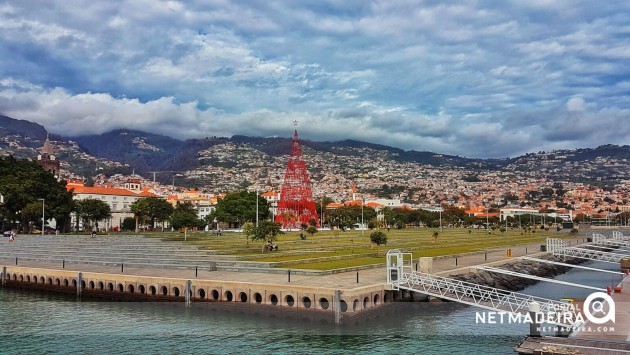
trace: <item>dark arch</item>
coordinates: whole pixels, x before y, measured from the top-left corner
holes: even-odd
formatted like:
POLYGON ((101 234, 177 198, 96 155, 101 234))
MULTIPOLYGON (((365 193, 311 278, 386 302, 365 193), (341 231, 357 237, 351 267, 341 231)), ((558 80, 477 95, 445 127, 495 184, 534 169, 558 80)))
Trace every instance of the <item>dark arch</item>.
POLYGON ((271 304, 273 305, 277 305, 278 303, 278 298, 275 294, 271 294, 270 299, 271 304))
POLYGON ((358 307, 359 302, 358 299, 356 299, 353 301, 353 305, 352 307, 353 311, 356 311, 358 307))
POLYGON ((22 282, 24 281, 24 276, 23 275, 19 275, 19 281, 22 282))
POLYGON ((367 309, 369 306, 369 297, 366 296, 363 301, 363 309, 367 309))
POLYGON ((205 290, 201 288, 198 291, 198 295, 199 299, 205 299, 206 295, 205 290))
POLYGON ((144 285, 140 285, 139 288, 139 290, 141 294, 145 294, 146 293, 146 289, 144 285))
POLYGON ((340 302, 340 306, 341 312, 347 312, 348 308, 348 304, 344 301, 346 300, 341 300, 340 302))
POLYGON ((89 282, 89 287, 90 289, 94 289, 95 287, 95 283, 92 281, 89 282))
POLYGON ((114 291, 114 287, 113 283, 109 282, 111 283, 108 283, 108 289, 111 293, 112 292, 114 291))
POLYGON ((178 287, 174 287, 173 290, 173 294, 175 297, 179 297, 180 295, 180 291, 178 287))
POLYGON ((156 295, 157 291, 155 285, 154 287, 153 285, 149 287, 149 291, 151 295, 156 295))
POLYGON ((40 283, 44 284, 45 283, 45 279, 42 275, 42 277, 40 277, 40 283))
POLYGON ((247 302, 248 298, 247 294, 244 292, 240 292, 239 294, 239 298, 240 302, 245 303, 247 302))
POLYGON ((31 282, 31 278, 30 275, 27 275, 26 278, 26 282, 30 283, 31 282))
POLYGON ((319 299, 319 302, 320 306, 323 310, 327 310, 329 307, 329 301, 325 298, 323 297, 319 299))
POLYGON ((373 304, 376 306, 380 304, 380 298, 379 294, 375 294, 373 298, 373 304))
POLYGON ((75 288, 77 287, 77 280, 73 279, 72 282, 72 287, 75 288))
POLYGON ((118 291, 122 293, 124 293, 124 285, 120 283, 118 285, 118 291))
POLYGON ((219 292, 215 289, 213 291, 212 289, 211 296, 214 301, 217 301, 218 300, 220 295, 219 296, 219 292))
POLYGON ((127 286, 127 288, 128 292, 133 294, 135 290, 135 289, 134 285, 131 284, 127 286))
POLYGON ((255 292, 254 299, 257 304, 261 304, 262 302, 262 296, 261 294, 257 292, 256 294, 255 292))
POLYGON ((303 306, 308 309, 309 308, 311 308, 312 304, 312 302, 310 298, 308 297, 303 297, 302 300, 303 306))
POLYGON ((233 300, 233 295, 231 291, 226 291, 225 294, 225 298, 228 302, 232 302, 233 300))
POLYGON ((69 286, 69 282, 68 279, 64 279, 63 284, 66 288, 67 287, 69 286))
POLYGON ((100 281, 98 283, 98 288, 101 290, 105 289, 104 288, 104 283, 100 281))
POLYGON ((37 284, 38 282, 38 278, 39 277, 35 276, 33 278, 33 283, 37 284))
POLYGON ((295 302, 295 301, 292 295, 287 295, 285 298, 285 303, 290 307, 294 306, 295 302))
POLYGON ((48 280, 48 284, 51 285, 53 284, 53 279, 49 277, 48 280))
POLYGON ((84 289, 86 288, 86 283, 83 279, 81 282, 81 288, 84 289))
POLYGON ((59 278, 56 278, 55 282, 57 286, 60 286, 61 284, 61 282, 59 278))
POLYGON ((168 294, 168 290, 166 286, 163 286, 161 289, 163 296, 167 296, 168 294))

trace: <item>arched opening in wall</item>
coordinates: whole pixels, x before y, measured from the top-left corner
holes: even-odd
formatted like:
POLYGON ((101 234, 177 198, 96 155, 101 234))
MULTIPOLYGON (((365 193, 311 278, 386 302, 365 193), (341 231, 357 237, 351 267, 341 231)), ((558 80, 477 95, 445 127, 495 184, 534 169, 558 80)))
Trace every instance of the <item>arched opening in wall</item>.
POLYGON ((33 278, 33 283, 37 284, 38 282, 38 278, 39 277, 35 276, 33 278))
POLYGON ((156 295, 156 293, 157 291, 155 286, 150 286, 149 289, 149 293, 152 295, 156 295))
POLYGON ((369 306, 369 297, 365 297, 363 301, 363 309, 367 309, 369 306))
POLYGON ((125 292, 124 291, 124 285, 119 283, 118 286, 118 291, 121 293, 125 292))
POLYGON ((180 295, 180 291, 178 287, 174 287, 173 290, 173 294, 175 297, 179 297, 180 295))
POLYGON ((215 288, 213 291, 212 289, 211 296, 214 301, 217 301, 219 298, 219 293, 215 288))
POLYGON ((231 291, 226 291, 225 294, 225 298, 228 302, 232 302, 233 300, 233 295, 231 291))
POLYGON ((375 294, 377 295, 374 295, 373 300, 373 304, 376 306, 380 304, 380 298, 379 294, 375 294))
POLYGON ((31 282, 31 278, 30 275, 27 275, 26 280, 27 283, 30 283, 31 282))
POLYGON ((325 298, 323 297, 319 299, 319 302, 320 306, 323 310, 327 310, 329 307, 329 301, 325 298))
POLYGON ((86 282, 82 280, 81 283, 81 288, 84 289, 86 288, 86 282))
POLYGON ((98 283, 98 288, 99 290, 103 290, 104 288, 104 283, 100 281, 98 283))
POLYGON ((48 278, 48 284, 51 285, 53 284, 53 279, 52 278, 48 278))
POLYGON ((141 294, 145 294, 146 293, 146 289, 144 285, 140 285, 139 288, 139 290, 141 294))
POLYGON ((257 304, 261 304, 262 303, 262 299, 263 299, 261 294, 257 292, 256 294, 255 292, 254 299, 257 304))
POLYGON ((45 283, 45 279, 42 275, 42 277, 40 277, 40 283, 44 284, 45 283))
POLYGON ((245 303, 247 302, 248 298, 247 294, 244 292, 240 292, 239 294, 239 298, 240 302, 245 303))
POLYGON ((17 281, 18 277, 17 278, 17 274, 13 274, 13 280, 16 281, 17 281))
POLYGON ((308 297, 304 297, 303 296, 302 301, 304 308, 311 308, 312 304, 312 302, 310 298, 308 297))
POLYGON ((391 294, 388 292, 387 291, 384 295, 384 297, 383 302, 385 303, 389 303, 391 300, 391 294))
POLYGON ((294 306, 295 302, 295 301, 293 297, 294 296, 288 295, 285 298, 285 302, 287 306, 291 307, 294 306))
POLYGON ((135 290, 135 287, 134 286, 130 284, 130 285, 127 286, 127 288, 128 292, 133 294, 135 290))
POLYGON ((198 298, 201 299, 205 299, 206 297, 206 293, 204 289, 199 289, 198 292, 198 298))
POLYGON ((92 281, 89 282, 89 287, 90 289, 94 289, 95 287, 95 283, 92 281))
POLYGON ((347 312, 348 308, 348 306, 346 302, 344 301, 346 300, 341 300, 340 303, 340 308, 341 312, 347 312))
POLYGON ((19 281, 22 282, 24 281, 24 279, 23 275, 20 275, 19 277, 19 281))
POLYGON ((75 288, 77 287, 77 280, 73 279, 72 282, 72 287, 75 288))
POLYGON ((161 289, 162 294, 163 296, 167 296, 168 294, 168 290, 166 286, 163 286, 161 289))
POLYGON ((272 305, 277 305, 278 303, 278 297, 274 294, 273 293, 270 297, 270 301, 272 305))
POLYGON ((357 311, 359 303, 358 299, 355 299, 353 302, 353 311, 357 311))
POLYGON ((69 282, 68 279, 64 279, 63 284, 64 287, 68 287, 69 286, 69 282))
POLYGON ((114 287, 113 283, 109 282, 111 283, 108 283, 108 289, 111 293, 112 292, 114 291, 114 287))
POLYGON ((59 278, 56 278, 55 280, 55 284, 58 286, 62 285, 61 284, 61 282, 59 278))

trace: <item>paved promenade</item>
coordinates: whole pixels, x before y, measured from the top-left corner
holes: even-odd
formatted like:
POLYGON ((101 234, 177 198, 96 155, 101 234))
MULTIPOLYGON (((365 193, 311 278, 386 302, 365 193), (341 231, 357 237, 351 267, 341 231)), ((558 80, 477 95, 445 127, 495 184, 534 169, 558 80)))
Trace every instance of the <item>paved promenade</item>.
MULTIPOLYGON (((18 256, 18 266, 52 269, 62 269, 76 271, 145 276, 259 283, 263 284, 298 285, 339 289, 350 289, 386 283, 385 265, 376 268, 327 274, 297 274, 294 269, 289 278, 289 269, 282 271, 268 268, 264 263, 256 272, 248 271, 207 271, 208 264, 222 261, 238 264, 238 261, 226 261, 225 256, 217 256, 206 250, 199 250, 187 244, 176 242, 165 242, 152 238, 108 236, 100 236, 93 239, 88 236, 61 237, 49 236, 21 236, 12 243, 0 243, 0 265, 15 265, 15 257, 18 256), (72 248, 81 248, 81 256, 74 252, 72 248)), ((465 273, 472 267, 480 264, 505 262, 524 255, 532 256, 540 252, 541 242, 511 247, 512 257, 506 257, 505 248, 490 249, 486 252, 434 258, 433 273, 445 275, 465 273)), ((568 240, 573 246, 584 241, 584 235, 568 240)), ((244 262, 249 265, 256 263, 244 262)))

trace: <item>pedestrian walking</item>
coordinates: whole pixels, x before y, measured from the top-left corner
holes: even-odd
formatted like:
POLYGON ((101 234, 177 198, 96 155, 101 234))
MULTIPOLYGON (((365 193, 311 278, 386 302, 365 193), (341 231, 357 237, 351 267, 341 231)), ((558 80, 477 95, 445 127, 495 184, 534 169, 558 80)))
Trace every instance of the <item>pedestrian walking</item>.
POLYGON ((93 239, 96 235, 97 230, 96 227, 93 227, 91 236, 93 239))

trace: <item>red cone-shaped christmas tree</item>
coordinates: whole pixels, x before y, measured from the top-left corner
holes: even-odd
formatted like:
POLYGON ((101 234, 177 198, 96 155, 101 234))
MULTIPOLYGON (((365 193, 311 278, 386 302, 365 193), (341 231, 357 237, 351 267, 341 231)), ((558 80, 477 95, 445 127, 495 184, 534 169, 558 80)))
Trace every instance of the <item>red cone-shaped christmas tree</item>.
POLYGON ((294 130, 294 137, 285 175, 279 202, 278 205, 278 212, 275 218, 276 222, 282 224, 283 228, 299 228, 301 224, 308 224, 313 218, 317 226, 318 217, 312 195, 311 185, 305 163, 302 159, 302 150, 299 142, 297 128, 294 130))

